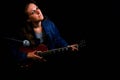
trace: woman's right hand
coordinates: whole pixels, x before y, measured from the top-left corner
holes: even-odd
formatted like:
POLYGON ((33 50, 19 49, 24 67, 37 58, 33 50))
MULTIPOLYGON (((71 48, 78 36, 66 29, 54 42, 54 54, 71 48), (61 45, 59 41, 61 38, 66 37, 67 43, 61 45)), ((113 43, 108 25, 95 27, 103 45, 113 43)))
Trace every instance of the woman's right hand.
POLYGON ((27 58, 32 58, 30 59, 38 60, 42 62, 46 62, 46 60, 42 57, 35 54, 37 51, 35 50, 27 53, 27 58))

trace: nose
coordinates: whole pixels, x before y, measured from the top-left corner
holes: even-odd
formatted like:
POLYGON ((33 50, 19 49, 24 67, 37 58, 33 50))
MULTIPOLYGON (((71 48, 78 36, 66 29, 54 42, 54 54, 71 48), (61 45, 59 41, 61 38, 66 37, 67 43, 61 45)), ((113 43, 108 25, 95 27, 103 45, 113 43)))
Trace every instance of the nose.
POLYGON ((40 14, 40 10, 36 10, 36 13, 39 14, 40 14))

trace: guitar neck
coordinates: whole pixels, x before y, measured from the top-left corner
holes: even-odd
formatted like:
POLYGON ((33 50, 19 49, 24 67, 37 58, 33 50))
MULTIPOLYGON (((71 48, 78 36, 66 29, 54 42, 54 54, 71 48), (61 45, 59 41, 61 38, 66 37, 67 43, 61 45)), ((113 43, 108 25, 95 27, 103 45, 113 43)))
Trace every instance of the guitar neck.
MULTIPOLYGON (((56 54, 63 53, 63 52, 71 50, 73 48, 69 47, 72 45, 69 45, 69 46, 55 49, 45 51, 41 52, 43 51, 37 51, 37 53, 36 54, 40 56, 45 56, 53 54, 56 54)), ((86 46, 85 41, 86 40, 82 40, 79 44, 73 45, 71 46, 77 47, 75 48, 82 47, 86 46)))
POLYGON ((70 50, 70 47, 63 47, 61 48, 60 48, 49 50, 43 52, 39 51, 37 51, 37 55, 43 56, 52 55, 50 54, 55 54, 59 53, 57 54, 70 50))

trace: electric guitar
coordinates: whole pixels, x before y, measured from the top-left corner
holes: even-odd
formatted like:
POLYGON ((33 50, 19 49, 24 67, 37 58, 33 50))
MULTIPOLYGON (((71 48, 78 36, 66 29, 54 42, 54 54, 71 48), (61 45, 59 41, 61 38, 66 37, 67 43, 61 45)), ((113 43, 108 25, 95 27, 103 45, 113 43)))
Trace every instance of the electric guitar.
POLYGON ((77 48, 79 51, 79 48, 81 48, 85 46, 86 46, 85 41, 86 40, 81 40, 79 44, 70 45, 66 47, 56 48, 57 49, 48 50, 47 46, 43 44, 41 44, 36 47, 32 49, 28 47, 21 47, 20 50, 21 51, 25 53, 36 50, 36 54, 43 57, 55 54, 60 53, 67 51, 69 51, 73 48, 70 47, 73 46, 77 48))
MULTIPOLYGON (((52 55, 56 54, 54 55, 59 54, 60 54, 67 51, 72 51, 71 45, 68 46, 67 47, 63 47, 50 50, 48 50, 47 46, 43 44, 38 45, 37 47, 30 49, 32 48, 26 47, 20 47, 20 51, 24 52, 25 53, 30 52, 31 50, 31 52, 35 50, 36 50, 36 53, 34 54, 40 55, 38 56, 44 57, 52 55)), ((78 50, 83 47, 86 46, 85 42, 86 44, 85 40, 81 40, 79 44, 72 45, 73 46, 77 48, 78 50)), ((31 62, 28 64, 25 63, 24 66, 32 65, 31 64, 31 62)), ((23 64, 22 65, 23 67, 23 64)))

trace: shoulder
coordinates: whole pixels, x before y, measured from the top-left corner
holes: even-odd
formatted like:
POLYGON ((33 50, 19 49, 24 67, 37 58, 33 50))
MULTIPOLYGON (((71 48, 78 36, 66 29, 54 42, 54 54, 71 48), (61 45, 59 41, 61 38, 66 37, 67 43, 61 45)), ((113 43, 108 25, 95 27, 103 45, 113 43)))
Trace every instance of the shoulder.
POLYGON ((46 16, 45 16, 44 20, 41 22, 44 24, 54 25, 54 22, 46 16))

